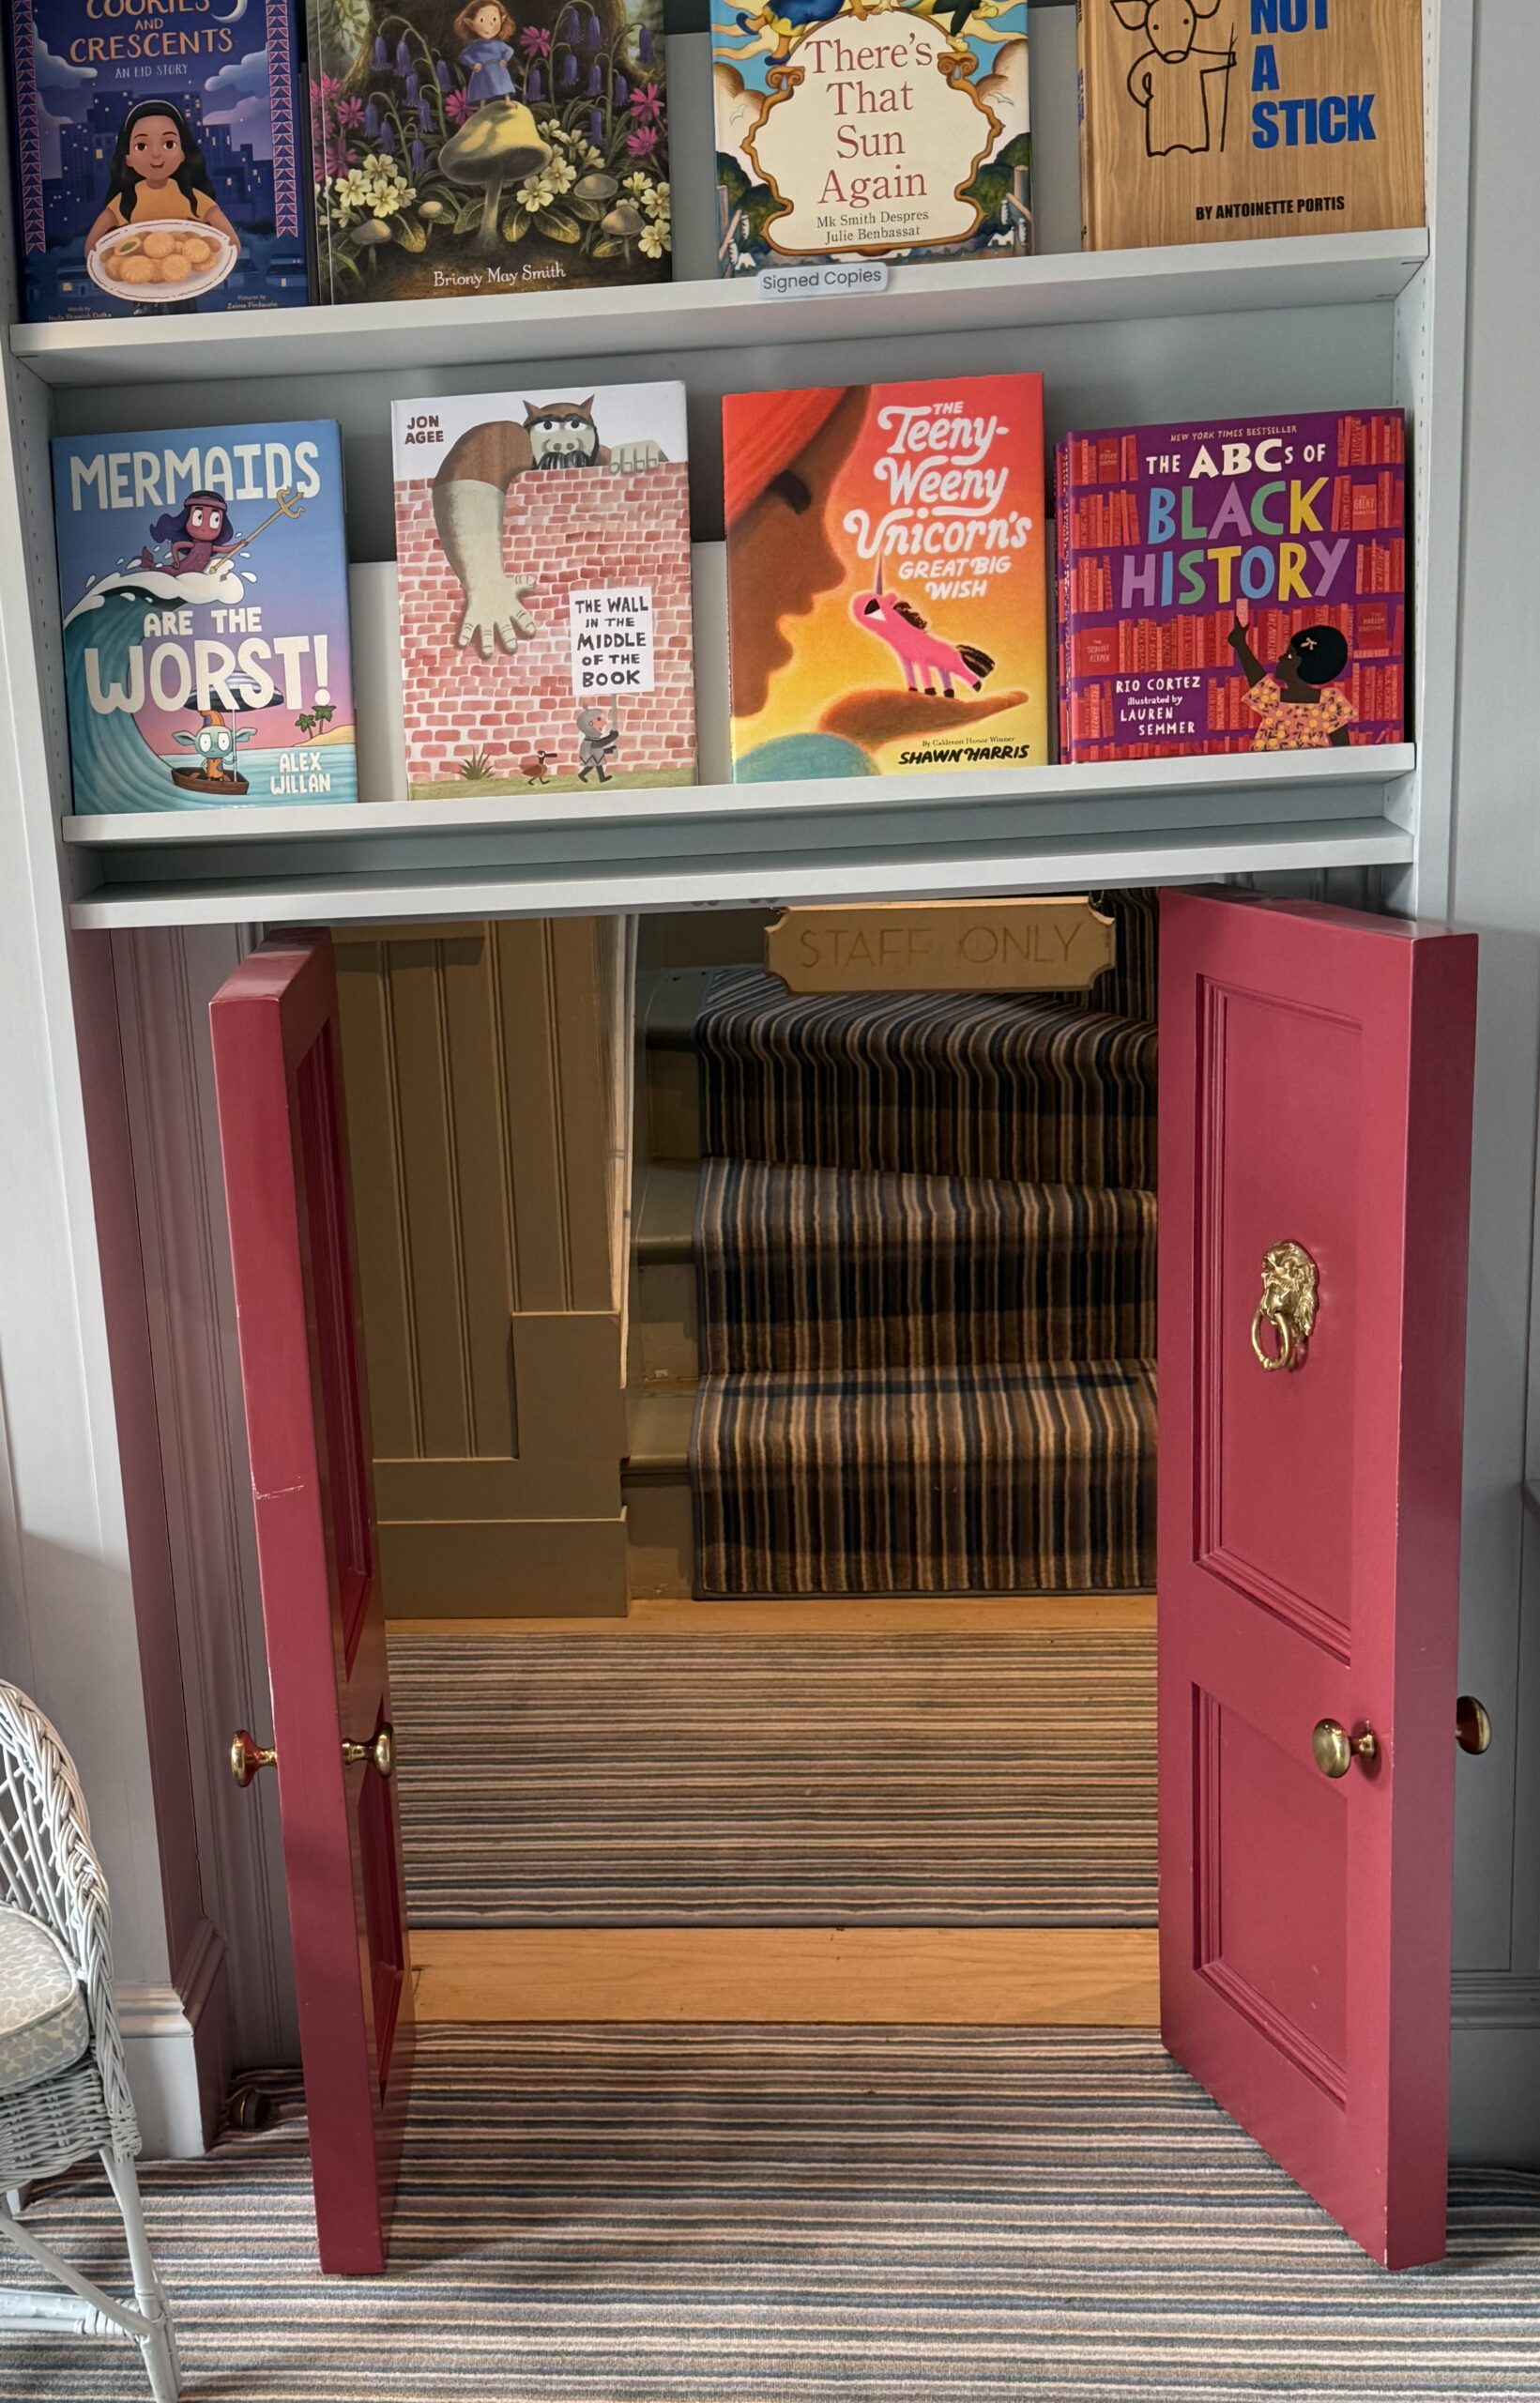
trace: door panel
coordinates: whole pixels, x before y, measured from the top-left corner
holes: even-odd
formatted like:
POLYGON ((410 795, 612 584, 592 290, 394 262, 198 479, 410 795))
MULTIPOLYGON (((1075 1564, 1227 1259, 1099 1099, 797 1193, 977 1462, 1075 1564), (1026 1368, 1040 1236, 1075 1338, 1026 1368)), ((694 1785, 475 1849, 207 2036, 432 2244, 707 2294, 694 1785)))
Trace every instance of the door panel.
MULTIPOLYGON (((1475 941, 1322 907, 1173 893, 1162 910, 1159 1564, 1163 2030, 1171 2052, 1380 2260, 1395 2267, 1440 2257, 1444 2221, 1462 1381, 1475 941), (1253 1345, 1266 1252, 1286 1241, 1304 1247, 1319 1275, 1316 1324, 1294 1366, 1264 1367, 1253 1345), (1312 1731, 1324 1720, 1373 1740, 1334 1778, 1316 1765, 1312 1731)), ((1280 1340, 1265 1320, 1257 1338, 1273 1358, 1280 1340)))
POLYGON ((358 1329, 335 979, 328 939, 316 935, 275 939, 252 955, 213 998, 210 1021, 269 1676, 321 2263, 328 2272, 381 2271, 411 2058, 411 1980, 404 1912, 396 1794, 389 1752, 370 1753, 391 1722, 373 1497, 369 1418, 358 1329))
POLYGON ((623 1614, 628 1594, 620 1469, 625 1445, 617 1214, 615 1021, 627 954, 620 921, 574 919, 339 929, 337 946, 366 1347, 376 1439, 375 1483, 387 1600, 393 1615, 623 1614))

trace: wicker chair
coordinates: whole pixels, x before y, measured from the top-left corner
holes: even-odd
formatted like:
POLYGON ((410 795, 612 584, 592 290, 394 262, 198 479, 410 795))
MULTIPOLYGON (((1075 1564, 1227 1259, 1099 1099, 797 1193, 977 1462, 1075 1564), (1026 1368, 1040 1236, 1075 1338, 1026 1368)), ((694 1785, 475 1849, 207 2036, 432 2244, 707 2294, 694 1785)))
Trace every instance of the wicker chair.
POLYGON ((141 2349, 156 2403, 177 2403, 180 2376, 167 2304, 147 2240, 133 2162, 141 2142, 127 2078, 112 1989, 107 1892, 73 1765, 46 1718, 12 1686, 0 1685, 0 2236, 69 2291, 22 2291, 0 2286, 0 2332, 7 2327, 134 2340, 141 2349), (133 2308, 105 2294, 41 2244, 17 2215, 27 2182, 61 2170, 99 2151, 123 2218, 135 2300, 133 2308))

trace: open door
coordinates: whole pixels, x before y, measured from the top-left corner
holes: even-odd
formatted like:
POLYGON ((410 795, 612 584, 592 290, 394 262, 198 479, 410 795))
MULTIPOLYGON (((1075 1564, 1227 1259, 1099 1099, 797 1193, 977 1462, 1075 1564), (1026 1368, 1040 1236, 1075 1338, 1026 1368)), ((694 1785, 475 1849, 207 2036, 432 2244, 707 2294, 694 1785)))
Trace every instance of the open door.
POLYGON ((1393 2269, 1439 2258, 1444 2246, 1463 1356, 1475 981, 1475 940, 1326 907, 1176 892, 1163 900, 1160 999, 1159 1596, 1162 2013, 1167 2048, 1373 2257, 1393 2269))
POLYGON ((276 1754, 297 1982, 321 2266, 330 2273, 382 2271, 411 2052, 411 2003, 383 1612, 378 1578, 367 1403, 358 1332, 334 965, 325 933, 274 939, 252 954, 212 999, 210 1021, 273 1715, 271 1753, 237 1734, 232 1766, 243 1784, 276 1754))

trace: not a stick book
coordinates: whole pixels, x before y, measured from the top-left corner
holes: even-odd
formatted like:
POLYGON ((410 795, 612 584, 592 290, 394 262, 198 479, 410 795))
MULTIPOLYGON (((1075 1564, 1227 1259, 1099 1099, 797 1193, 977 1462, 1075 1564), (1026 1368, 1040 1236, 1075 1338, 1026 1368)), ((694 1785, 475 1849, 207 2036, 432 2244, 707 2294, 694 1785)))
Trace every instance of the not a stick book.
POLYGON ((408 790, 414 798, 470 798, 693 783, 695 773, 689 499, 684 387, 666 382, 555 391, 540 389, 395 404, 393 414, 398 588, 408 790))
POLYGON ((926 262, 987 253, 1021 255, 1032 249, 1026 0, 994 0, 960 9, 912 0, 876 9, 861 0, 770 0, 762 7, 712 0, 711 29, 718 190, 718 265, 723 275, 753 274, 780 261, 846 255, 926 262))
POLYGON ((74 811, 84 814, 212 807, 243 804, 350 804, 358 799, 340 439, 335 422, 308 421, 54 439, 52 452, 74 811))
POLYGON ((1405 424, 1399 410, 1371 410, 1070 434, 1060 447, 1059 485, 1063 755, 1077 761, 1398 742, 1405 729, 1405 424))
POLYGON ((338 303, 503 294, 666 280, 671 272, 672 234, 662 0, 308 0, 317 262, 322 297, 338 303))
POLYGON ((1048 692, 1041 376, 1016 375, 728 396, 723 404, 734 775, 740 781, 968 770, 1010 771, 1047 760, 1048 692))
POLYGON ((9 18, 8 65, 19 242, 25 314, 35 320, 165 315, 301 305, 309 298, 300 160, 299 80, 292 0, 259 0, 212 8, 206 0, 154 0, 150 7, 89 0, 15 0, 9 18))

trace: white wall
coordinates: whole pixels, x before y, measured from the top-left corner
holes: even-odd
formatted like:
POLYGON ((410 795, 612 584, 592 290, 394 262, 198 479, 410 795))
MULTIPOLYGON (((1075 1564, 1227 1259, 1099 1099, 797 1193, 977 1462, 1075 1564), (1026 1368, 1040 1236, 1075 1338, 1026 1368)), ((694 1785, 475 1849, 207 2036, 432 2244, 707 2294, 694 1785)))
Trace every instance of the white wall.
POLYGON ((1532 1336, 1537 1089, 1540 1072, 1540 277, 1535 259, 1537 62, 1535 0, 1478 0, 1471 232, 1462 601, 1451 911, 1456 922, 1479 930, 1482 947, 1471 1271, 1461 1686, 1493 1704, 1493 1752, 1459 1764, 1456 1915, 1456 2135, 1465 2153, 1540 2160, 1540 1690, 1539 1530, 1525 1511, 1526 1422, 1535 1350, 1532 1336))

